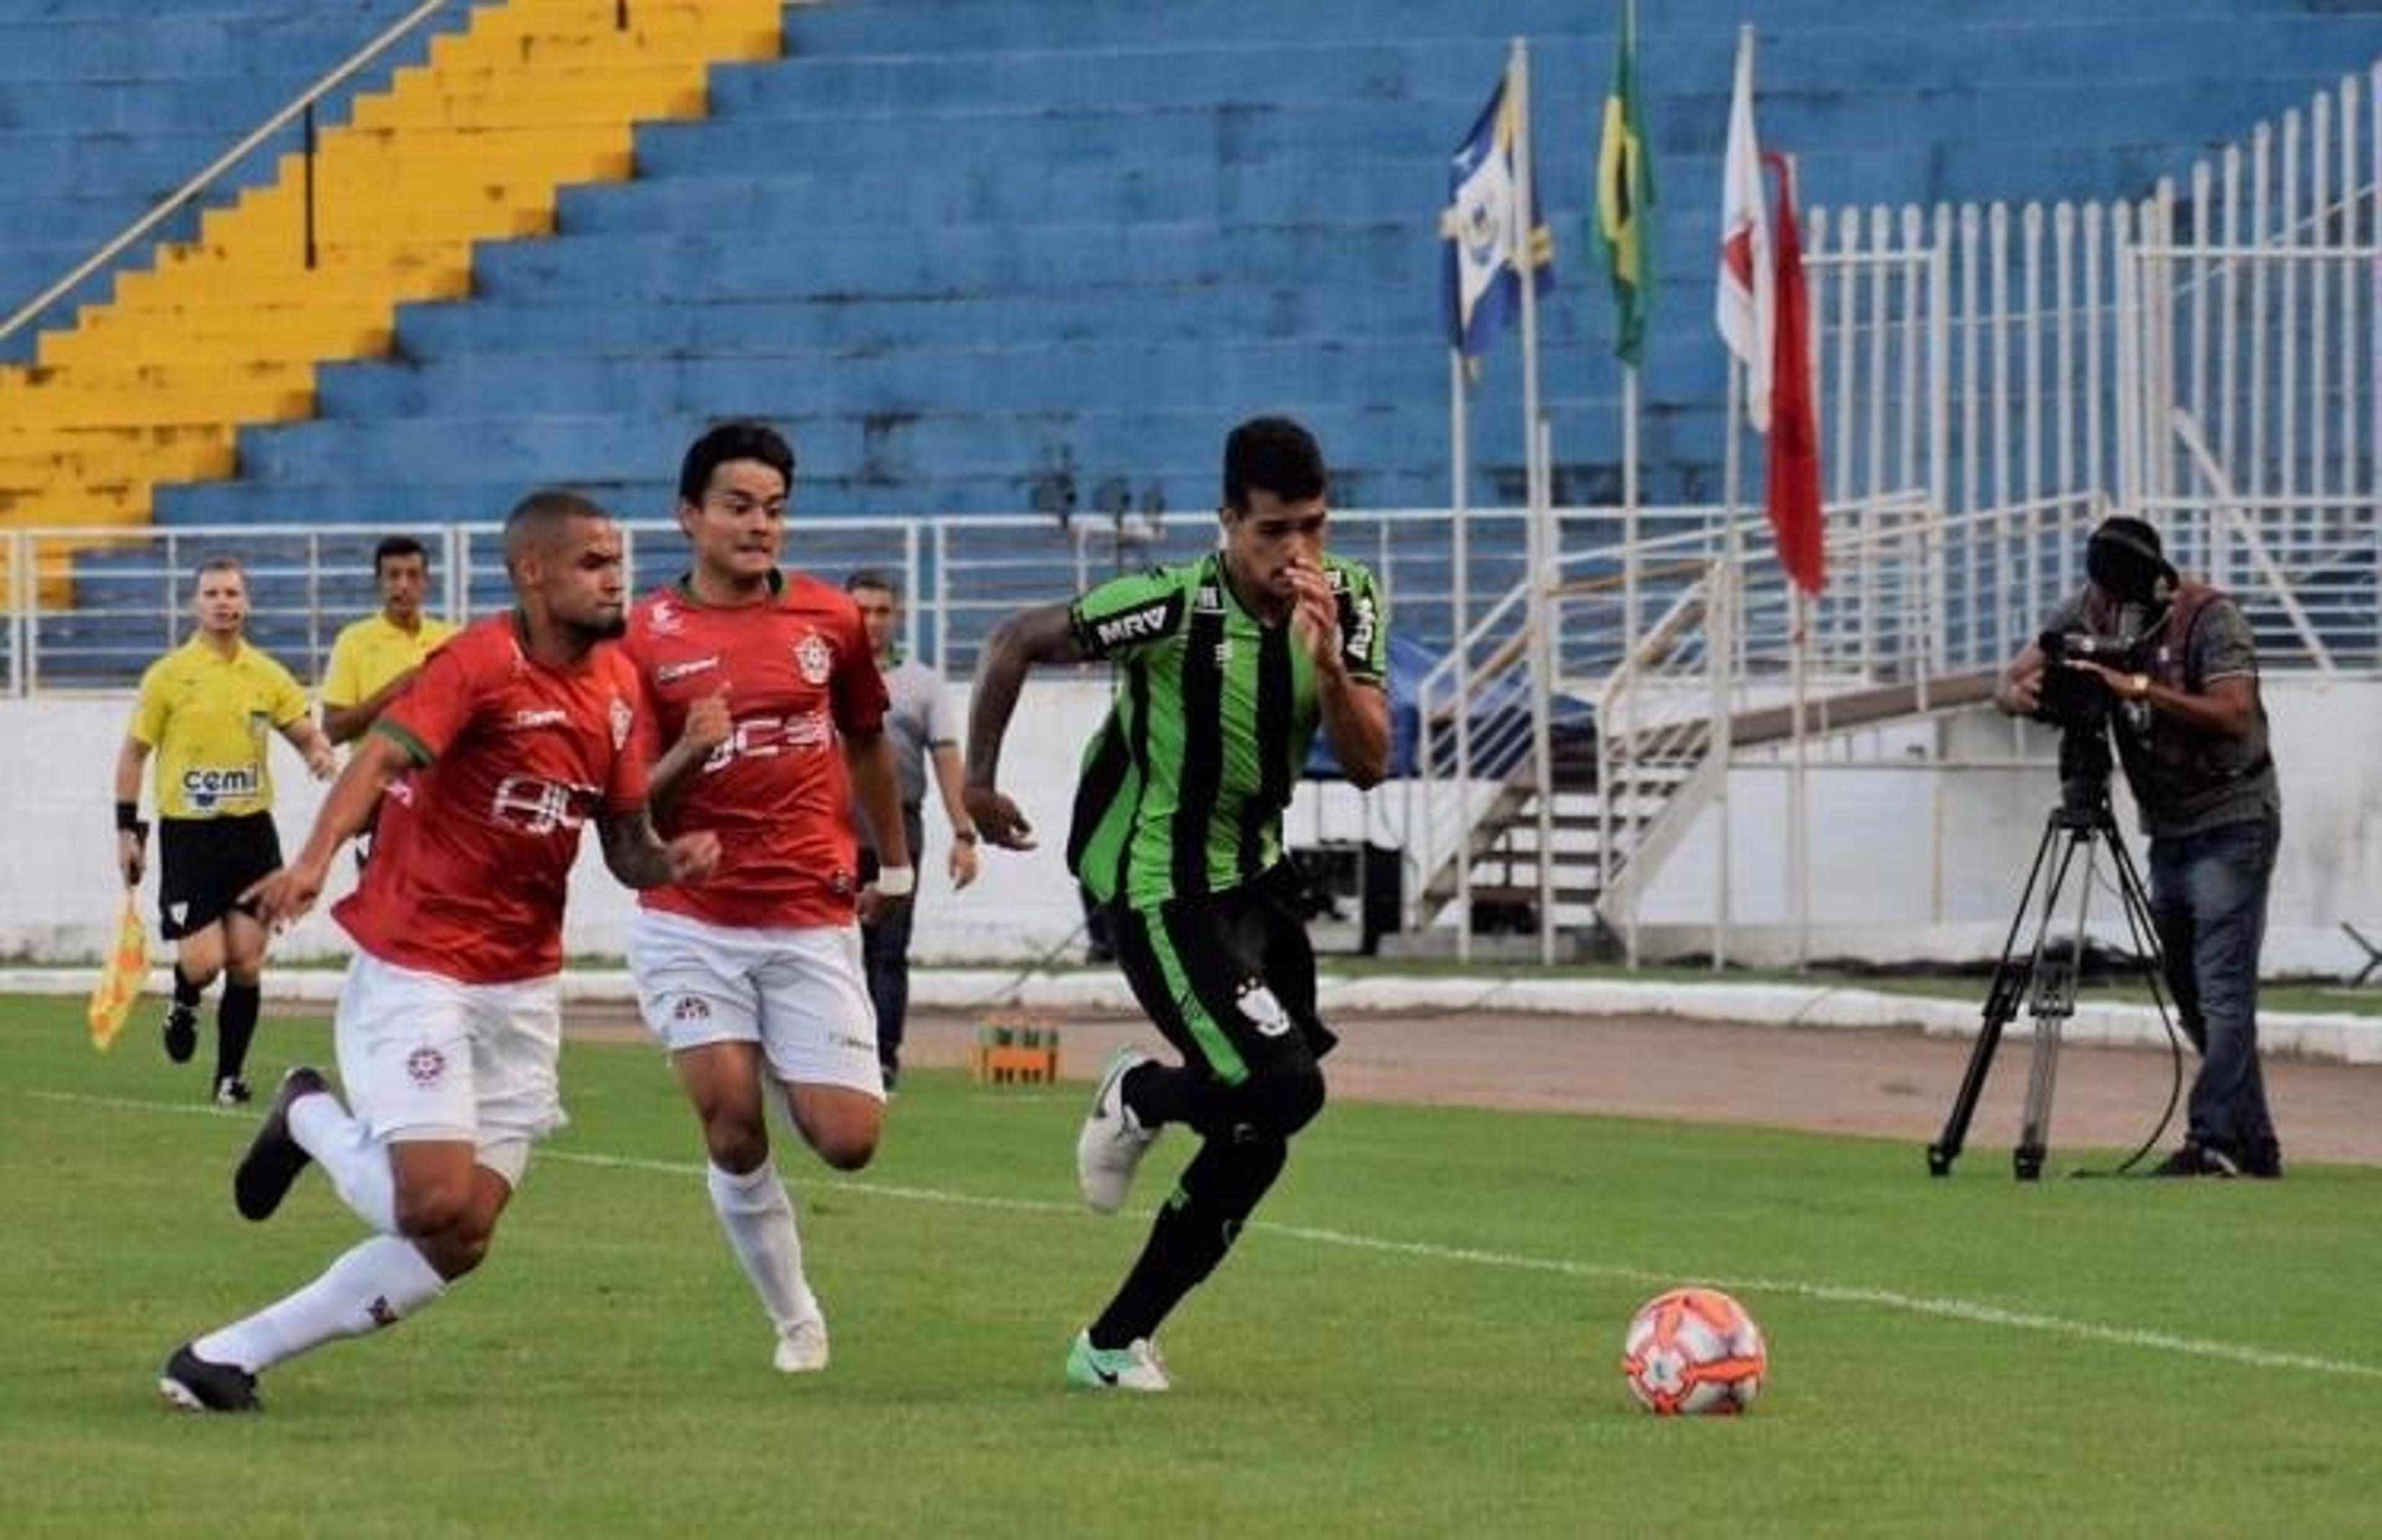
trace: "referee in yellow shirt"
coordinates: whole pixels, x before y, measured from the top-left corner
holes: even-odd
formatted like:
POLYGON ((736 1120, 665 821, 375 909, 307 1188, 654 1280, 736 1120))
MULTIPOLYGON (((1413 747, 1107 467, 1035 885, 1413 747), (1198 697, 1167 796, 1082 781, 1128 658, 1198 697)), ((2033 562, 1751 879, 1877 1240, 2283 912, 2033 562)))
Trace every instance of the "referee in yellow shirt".
POLYGON ((411 536, 393 535, 381 540, 374 551, 374 572, 383 603, 379 612, 343 628, 335 642, 320 691, 323 727, 334 743, 344 744, 359 739, 416 673, 423 663, 458 628, 424 612, 430 573, 425 547, 411 536))
POLYGON ((236 906, 242 890, 282 864, 273 817, 266 730, 276 730, 300 751, 317 778, 327 778, 337 767, 334 748, 309 714, 304 692, 287 669, 243 639, 251 602, 245 569, 234 557, 216 557, 200 568, 193 593, 194 636, 145 670, 129 734, 117 756, 115 788, 118 865, 128 886, 139 884, 145 862, 147 827, 138 817, 142 771, 153 751, 156 755, 155 795, 161 861, 159 900, 162 936, 177 943, 174 999, 163 1029, 166 1052, 176 1062, 187 1061, 197 1049, 196 1012, 203 991, 220 972, 228 974, 217 1011, 218 1045, 213 1096, 222 1106, 247 1102, 251 1094, 242 1075, 258 1015, 267 932, 253 914, 236 906))

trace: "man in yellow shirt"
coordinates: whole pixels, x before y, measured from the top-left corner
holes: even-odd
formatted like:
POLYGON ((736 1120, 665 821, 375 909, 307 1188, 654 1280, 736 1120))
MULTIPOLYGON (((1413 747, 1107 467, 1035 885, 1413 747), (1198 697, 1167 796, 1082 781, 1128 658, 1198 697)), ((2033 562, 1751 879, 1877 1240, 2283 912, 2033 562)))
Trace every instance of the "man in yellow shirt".
POLYGON ((320 689, 324 729, 335 744, 350 743, 366 732, 387 704, 408 684, 431 653, 458 628, 424 612, 429 580, 427 555, 422 544, 410 536, 393 535, 383 539, 374 550, 374 571, 383 602, 378 613, 350 624, 337 637, 320 689))
POLYGON ((198 629, 189 642, 156 660, 144 673, 135 713, 117 763, 115 787, 118 866, 129 886, 139 883, 145 864, 147 826, 138 817, 142 770, 153 752, 156 754, 155 800, 159 827, 161 935, 177 943, 174 1001, 165 1021, 164 1042, 169 1058, 186 1062, 197 1049, 196 1012, 203 991, 219 972, 228 974, 217 1012, 218 1047, 213 1095, 219 1104, 235 1105, 251 1099, 242 1071, 257 1020, 266 932, 253 913, 236 906, 242 890, 282 864, 273 817, 266 730, 276 730, 302 753, 311 773, 326 779, 337 766, 333 746, 309 715, 303 691, 285 667, 243 640, 250 602, 245 569, 234 557, 216 557, 200 568, 191 604, 198 629))

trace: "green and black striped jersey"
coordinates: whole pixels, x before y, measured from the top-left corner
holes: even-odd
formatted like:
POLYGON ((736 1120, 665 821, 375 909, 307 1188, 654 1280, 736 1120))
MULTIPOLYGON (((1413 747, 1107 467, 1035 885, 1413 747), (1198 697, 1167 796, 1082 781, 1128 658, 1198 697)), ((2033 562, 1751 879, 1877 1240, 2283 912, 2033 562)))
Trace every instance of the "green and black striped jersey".
MULTIPOLYGON (((1148 909, 1173 897, 1226 890, 1260 875, 1282 859, 1281 816, 1308 757, 1320 719, 1313 664, 1286 622, 1268 626, 1241 607, 1225 581, 1221 552, 1198 561, 1114 580, 1077 598, 1070 616, 1082 652, 1114 663, 1118 677, 1114 706, 1085 753, 1068 847, 1069 865, 1095 898, 1148 909)), ((1323 567, 1337 599, 1342 652, 1352 677, 1378 684, 1383 680, 1387 645, 1384 609, 1373 577, 1362 565, 1327 556, 1323 567)))

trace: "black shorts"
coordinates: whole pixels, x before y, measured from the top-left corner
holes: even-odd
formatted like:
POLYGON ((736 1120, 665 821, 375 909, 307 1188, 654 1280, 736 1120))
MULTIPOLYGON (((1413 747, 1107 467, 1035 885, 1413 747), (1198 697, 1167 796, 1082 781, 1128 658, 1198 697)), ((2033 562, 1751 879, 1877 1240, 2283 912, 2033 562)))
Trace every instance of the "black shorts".
POLYGON ((1258 1074, 1304 1071, 1333 1047, 1337 1040, 1318 1017, 1316 962, 1301 920, 1288 903, 1283 885, 1271 876, 1224 893, 1169 899, 1153 911, 1113 905, 1110 914, 1118 961, 1144 1010, 1175 1047, 1226 1084, 1240 1085, 1258 1074))
POLYGON ((276 829, 270 813, 204 819, 163 819, 159 820, 161 937, 173 941, 207 928, 233 908, 241 891, 283 864, 276 829))

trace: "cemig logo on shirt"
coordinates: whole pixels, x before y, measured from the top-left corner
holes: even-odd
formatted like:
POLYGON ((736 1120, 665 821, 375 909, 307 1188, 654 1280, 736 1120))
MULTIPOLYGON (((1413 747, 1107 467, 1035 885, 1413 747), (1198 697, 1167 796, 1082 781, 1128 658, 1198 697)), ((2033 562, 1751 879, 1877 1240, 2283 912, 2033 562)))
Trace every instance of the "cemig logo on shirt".
POLYGON ((797 666, 805 682, 815 686, 826 684, 831 676, 834 663, 833 648, 816 632, 807 632, 794 647, 794 655, 797 666))
POLYGON ((526 730, 566 724, 569 718, 569 713, 561 707, 546 708, 526 708, 516 711, 509 726, 515 730, 526 730))
POLYGON ((262 793, 261 769, 252 764, 231 767, 192 766, 185 770, 179 784, 184 797, 195 810, 211 811, 220 802, 254 797, 262 793))

